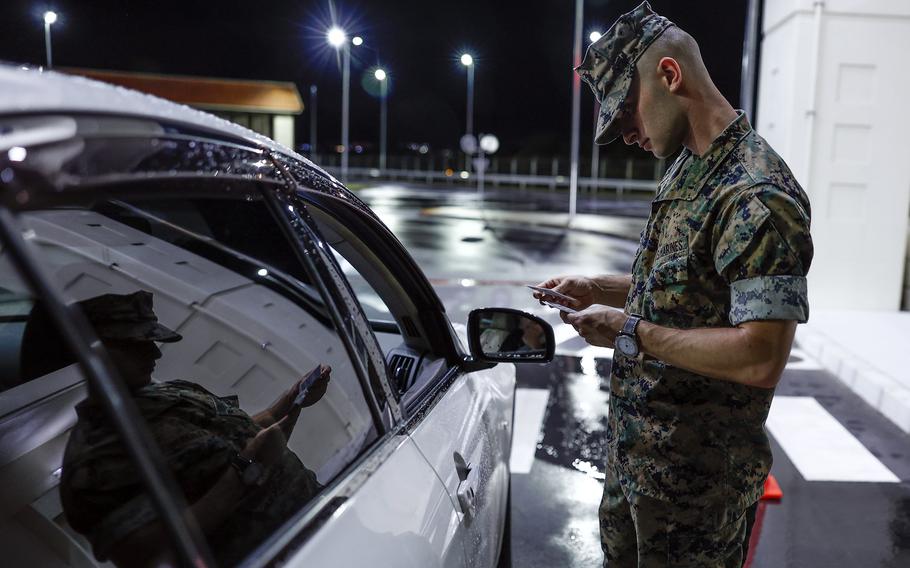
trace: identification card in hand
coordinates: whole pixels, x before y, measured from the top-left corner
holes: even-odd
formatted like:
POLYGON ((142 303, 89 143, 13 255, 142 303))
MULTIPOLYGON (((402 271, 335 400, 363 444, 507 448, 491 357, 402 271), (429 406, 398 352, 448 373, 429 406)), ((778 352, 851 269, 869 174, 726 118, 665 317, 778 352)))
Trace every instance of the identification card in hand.
POLYGON ((577 313, 578 310, 559 304, 554 303, 546 301, 547 300, 542 300, 543 304, 569 314, 577 313))
POLYGON ((576 299, 569 296, 555 291, 551 289, 530 285, 526 285, 526 287, 545 295, 560 299, 567 301, 574 302, 576 299))
POLYGON ((299 388, 298 393, 294 401, 294 405, 298 406, 302 406, 305 398, 309 390, 322 375, 322 366, 320 364, 308 374, 304 381, 301 382, 299 388))

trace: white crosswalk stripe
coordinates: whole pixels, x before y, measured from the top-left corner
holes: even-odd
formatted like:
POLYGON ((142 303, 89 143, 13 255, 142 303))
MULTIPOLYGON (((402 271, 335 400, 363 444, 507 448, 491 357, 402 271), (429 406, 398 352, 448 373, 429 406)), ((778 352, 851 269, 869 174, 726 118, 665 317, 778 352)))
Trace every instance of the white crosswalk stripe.
MULTIPOLYGON (((768 430, 806 481, 899 483, 900 479, 880 461, 855 437, 812 397, 775 396, 766 425, 768 430)), ((518 388, 516 394, 515 427, 511 460, 512 472, 520 474, 530 473, 549 399, 549 390, 518 388)))
POLYGON ((899 478, 884 465, 857 439, 812 397, 775 396, 766 425, 771 434, 784 450, 790 460, 805 479, 809 481, 877 482, 899 483, 899 478))
POLYGON ((530 472, 533 463, 538 441, 546 410, 549 397, 549 391, 545 389, 532 389, 518 388, 516 392, 515 412, 512 451, 510 458, 510 468, 513 474, 526 474, 530 472))

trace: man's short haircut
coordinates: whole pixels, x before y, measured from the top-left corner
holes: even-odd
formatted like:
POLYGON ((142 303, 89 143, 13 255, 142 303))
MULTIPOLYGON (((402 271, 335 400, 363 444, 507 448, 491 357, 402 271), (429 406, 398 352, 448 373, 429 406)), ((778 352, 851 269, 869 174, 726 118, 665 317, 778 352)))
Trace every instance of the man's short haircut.
POLYGON ((672 26, 657 38, 641 57, 637 64, 637 69, 639 73, 643 70, 648 70, 652 72, 663 57, 671 57, 678 62, 685 76, 694 77, 699 81, 710 78, 701 55, 700 49, 695 39, 687 32, 676 26, 672 26))

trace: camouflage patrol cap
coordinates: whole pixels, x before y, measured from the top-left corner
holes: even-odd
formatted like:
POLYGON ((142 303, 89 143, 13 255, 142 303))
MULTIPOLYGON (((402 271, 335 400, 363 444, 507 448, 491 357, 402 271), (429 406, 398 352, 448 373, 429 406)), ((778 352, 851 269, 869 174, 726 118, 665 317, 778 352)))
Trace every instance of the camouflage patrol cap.
POLYGON ((141 290, 130 294, 107 294, 81 301, 77 303, 84 313, 100 338, 105 339, 140 341, 175 342, 182 340, 182 336, 161 324, 153 310, 153 295, 149 292, 141 290))
POLYGON ((618 123, 627 111, 625 105, 629 90, 636 71, 636 63, 649 46, 668 28, 674 25, 670 20, 655 13, 647 2, 642 2, 638 7, 620 17, 602 37, 590 45, 583 61, 575 70, 584 81, 590 86, 601 105, 595 137, 596 144, 607 144, 618 138, 618 123))

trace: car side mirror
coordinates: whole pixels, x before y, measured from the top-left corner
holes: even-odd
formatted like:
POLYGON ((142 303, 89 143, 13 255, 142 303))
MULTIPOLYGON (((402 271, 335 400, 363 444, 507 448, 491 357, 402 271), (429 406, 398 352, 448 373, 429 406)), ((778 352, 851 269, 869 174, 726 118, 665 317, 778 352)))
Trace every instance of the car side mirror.
POLYGON ((552 327, 541 318, 516 309, 504 308, 483 308, 470 311, 468 322, 468 338, 471 354, 477 361, 496 362, 532 362, 543 363, 552 361, 555 350, 555 339, 552 327))

